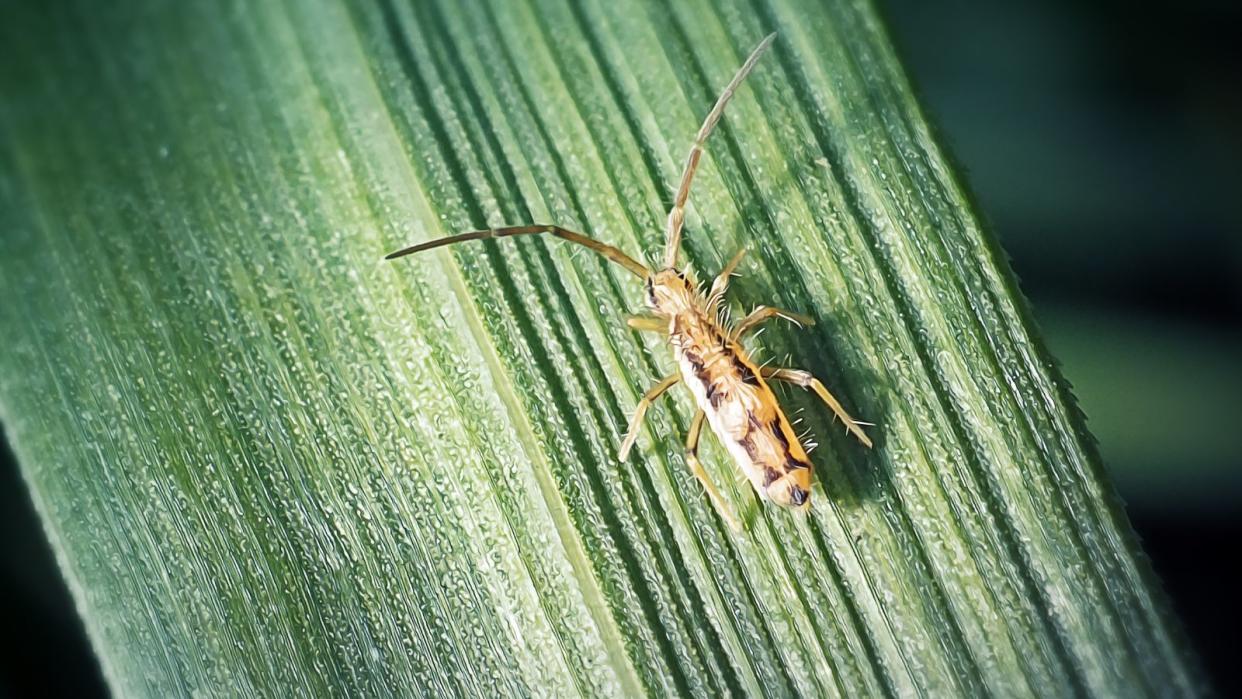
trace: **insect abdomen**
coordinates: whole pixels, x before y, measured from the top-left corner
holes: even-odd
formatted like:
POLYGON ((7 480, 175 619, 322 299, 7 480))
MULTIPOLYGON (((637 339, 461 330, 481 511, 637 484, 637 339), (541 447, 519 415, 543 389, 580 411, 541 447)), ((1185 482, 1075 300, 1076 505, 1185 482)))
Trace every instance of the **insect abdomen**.
POLYGON ((721 329, 700 317, 674 328, 673 343, 685 383, 689 386, 712 429, 761 496, 784 506, 802 506, 809 502, 811 463, 772 391, 740 345, 730 339, 721 329))

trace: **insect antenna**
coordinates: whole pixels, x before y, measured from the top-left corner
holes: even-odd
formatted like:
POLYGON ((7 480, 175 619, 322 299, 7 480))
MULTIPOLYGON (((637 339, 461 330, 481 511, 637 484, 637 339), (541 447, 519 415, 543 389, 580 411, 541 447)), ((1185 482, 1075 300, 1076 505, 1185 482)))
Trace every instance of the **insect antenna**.
POLYGON ((468 232, 421 243, 388 254, 384 259, 389 260, 435 248, 462 242, 522 235, 548 234, 585 247, 620 265, 640 278, 646 278, 651 272, 644 266, 617 248, 603 243, 584 235, 554 225, 529 225, 508 227, 468 232))
POLYGON ((675 198, 674 204, 668 215, 666 240, 665 267, 672 268, 676 266, 685 212, 684 208, 688 199, 690 187, 703 151, 703 145, 719 121, 727 104, 742 82, 753 69, 760 57, 773 41, 777 34, 773 33, 765 37, 752 52, 719 97, 701 126, 688 157, 675 198))

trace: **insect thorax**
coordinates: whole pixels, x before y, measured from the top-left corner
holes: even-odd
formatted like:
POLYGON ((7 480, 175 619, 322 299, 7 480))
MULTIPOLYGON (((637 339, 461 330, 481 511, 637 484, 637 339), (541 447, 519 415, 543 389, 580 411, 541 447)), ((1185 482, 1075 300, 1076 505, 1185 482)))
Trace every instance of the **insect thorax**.
POLYGON ((645 284, 646 288, 645 301, 647 306, 660 315, 672 317, 695 312, 702 305, 694 283, 684 272, 675 268, 666 268, 647 277, 645 284))

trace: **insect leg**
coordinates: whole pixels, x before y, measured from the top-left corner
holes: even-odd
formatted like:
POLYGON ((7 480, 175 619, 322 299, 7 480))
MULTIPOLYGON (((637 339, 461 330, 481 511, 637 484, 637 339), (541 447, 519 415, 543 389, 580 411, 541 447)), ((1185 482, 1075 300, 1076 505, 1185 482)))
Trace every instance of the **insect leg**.
POLYGON ((685 456, 693 474, 700 482, 705 489, 716 510, 735 532, 742 532, 742 527, 714 486, 697 456, 698 447, 703 425, 706 415, 704 411, 698 410, 693 418, 687 435, 685 456))
POLYGON ((869 448, 873 446, 872 442, 862 429, 859 422, 853 419, 821 382, 808 372, 800 370, 766 367, 760 370, 763 377, 792 383, 813 390, 819 397, 844 423, 849 431, 861 442, 869 448))
POLYGON ((648 269, 616 247, 608 245, 581 234, 553 225, 529 225, 527 226, 516 226, 469 232, 437 239, 408 247, 389 254, 384 258, 389 260, 415 253, 455 243, 475 240, 547 233, 576 244, 586 247, 623 267, 640 278, 646 278, 650 273, 648 269))
POLYGON ((774 317, 780 317, 803 326, 815 325, 814 319, 810 317, 790 311, 773 307, 760 305, 738 323, 733 329, 734 337, 739 338, 762 322, 774 317))
POLYGON ((646 392, 637 404, 634 415, 632 419, 619 451, 619 458, 622 462, 627 458, 628 454, 634 443, 646 412, 655 399, 681 380, 681 375, 676 373, 668 376, 646 392))
POLYGON ((675 198, 674 204, 668 215, 665 266, 671 268, 676 266, 677 258, 685 212, 684 208, 688 198, 691 184, 703 151, 703 145, 723 115, 725 107, 744 79, 752 70, 763 53, 770 45, 775 37, 774 33, 764 38, 752 52, 721 94, 701 126, 688 157, 675 198))
POLYGON ((650 332, 664 334, 668 334, 669 330, 669 321, 662 318, 651 316, 628 316, 625 321, 629 327, 637 331, 644 332, 650 332))
POLYGON ((723 296, 729 284, 734 271, 746 253, 746 248, 742 247, 729 261, 714 280, 709 292, 708 298, 713 307, 723 296))

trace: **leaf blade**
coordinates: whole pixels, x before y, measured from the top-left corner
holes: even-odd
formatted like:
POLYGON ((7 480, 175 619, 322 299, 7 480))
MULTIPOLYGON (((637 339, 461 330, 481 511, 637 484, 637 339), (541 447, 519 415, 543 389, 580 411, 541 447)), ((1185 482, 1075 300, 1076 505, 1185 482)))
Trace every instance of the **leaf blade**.
MULTIPOLYGON (((259 692, 290 683, 317 692, 378 693, 403 686, 450 694, 858 694, 1195 692, 1196 680, 1069 397, 1036 337, 1008 271, 934 142, 870 4, 720 2, 675 5, 381 3, 375 6, 259 5, 223 17, 207 7, 130 9, 101 17, 82 6, 19 18, 44 32, 8 36, 34 72, 24 98, 60 117, 49 125, 4 107, 6 230, 5 290, 30 302, 0 319, 20 340, 2 364, 3 415, 115 690, 180 695, 214 685, 259 692), (738 295, 814 313, 820 324, 806 334, 769 331, 770 346, 805 361, 852 406, 881 423, 874 453, 851 444, 806 397, 788 394, 826 444, 815 454, 823 484, 809 519, 763 507, 747 537, 732 537, 716 518, 677 453, 689 406, 683 397, 654 411, 638 457, 618 467, 613 453, 638 392, 667 366, 659 350, 607 319, 633 308, 637 287, 601 262, 540 239, 479 244, 387 265, 378 257, 399 245, 471 228, 539 219, 577 224, 627 248, 659 256, 662 211, 697 122, 752 43, 774 28, 781 37, 714 134, 692 201, 687 247, 697 270, 711 270, 745 241, 757 241, 738 295), (59 11, 82 31, 46 52, 31 36, 58 36, 59 11), (43 163, 81 163, 72 183, 43 163), (95 121, 70 117, 84 102, 95 121)), ((736 505, 748 502, 720 448, 706 447, 710 470, 736 505)))

